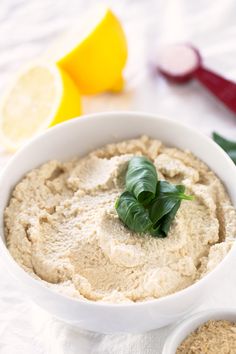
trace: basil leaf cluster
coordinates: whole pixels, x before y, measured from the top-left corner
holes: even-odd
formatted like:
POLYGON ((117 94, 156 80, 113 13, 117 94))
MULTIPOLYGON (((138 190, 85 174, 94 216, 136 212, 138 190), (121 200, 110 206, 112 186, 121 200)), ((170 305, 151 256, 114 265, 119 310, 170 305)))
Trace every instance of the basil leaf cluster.
POLYGON ((117 200, 115 206, 118 215, 122 222, 131 230, 138 233, 149 233, 155 237, 167 237, 170 227, 183 199, 192 200, 194 197, 184 194, 186 188, 182 185, 175 185, 165 181, 159 181, 155 167, 152 162, 143 156, 136 156, 131 159, 129 163, 125 179, 126 189, 117 200))

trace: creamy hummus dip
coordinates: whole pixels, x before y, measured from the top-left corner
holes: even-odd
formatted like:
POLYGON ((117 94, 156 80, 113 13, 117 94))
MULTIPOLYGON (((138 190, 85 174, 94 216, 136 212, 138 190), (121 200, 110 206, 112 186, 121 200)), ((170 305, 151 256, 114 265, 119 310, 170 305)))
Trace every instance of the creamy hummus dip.
POLYGON ((222 183, 210 169, 190 152, 164 146, 160 141, 144 137, 108 145, 83 157, 66 162, 50 161, 28 173, 15 187, 8 206, 5 211, 5 230, 7 245, 12 256, 28 273, 60 292, 78 298, 99 301, 115 302, 132 301, 137 302, 161 297, 187 287, 195 282, 215 267, 223 258, 231 248, 236 234, 236 214, 222 183), (147 234, 141 235, 128 230, 119 219, 114 206, 116 199, 124 190, 125 178, 128 162, 135 155, 145 155, 155 164, 159 179, 185 185, 187 193, 195 196, 194 201, 183 201, 171 226, 168 237, 164 238, 155 238, 147 234))

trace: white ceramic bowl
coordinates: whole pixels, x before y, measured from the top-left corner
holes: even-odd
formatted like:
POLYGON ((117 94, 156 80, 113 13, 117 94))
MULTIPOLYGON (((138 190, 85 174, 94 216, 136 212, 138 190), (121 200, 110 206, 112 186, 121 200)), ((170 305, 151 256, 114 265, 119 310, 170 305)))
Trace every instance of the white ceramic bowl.
POLYGON ((177 325, 166 339, 165 344, 163 348, 162 354, 175 354, 178 347, 182 342, 190 333, 194 331, 201 325, 209 320, 228 320, 236 323, 236 308, 217 308, 196 313, 189 317, 184 320, 177 325))
POLYGON ((199 304, 207 293, 209 287, 213 287, 220 274, 234 256, 235 249, 231 250, 218 267, 198 282, 178 293, 155 300, 130 304, 109 304, 73 299, 59 294, 47 288, 44 284, 28 275, 13 259, 5 246, 3 222, 3 211, 8 202, 13 187, 28 171, 51 159, 65 160, 77 155, 82 156, 90 151, 107 143, 116 142, 146 134, 154 138, 158 138, 168 145, 190 150, 209 165, 226 185, 234 205, 236 205, 236 168, 228 156, 209 138, 190 128, 171 120, 157 118, 156 116, 144 113, 116 112, 118 113, 102 113, 71 120, 48 130, 43 134, 34 139, 16 153, 1 173, 0 180, 1 189, 0 194, 0 232, 1 236, 0 245, 0 257, 6 268, 12 275, 17 283, 26 293, 30 298, 43 308, 56 316, 85 329, 106 333, 123 332, 133 333, 146 331, 164 326, 180 319, 199 304))

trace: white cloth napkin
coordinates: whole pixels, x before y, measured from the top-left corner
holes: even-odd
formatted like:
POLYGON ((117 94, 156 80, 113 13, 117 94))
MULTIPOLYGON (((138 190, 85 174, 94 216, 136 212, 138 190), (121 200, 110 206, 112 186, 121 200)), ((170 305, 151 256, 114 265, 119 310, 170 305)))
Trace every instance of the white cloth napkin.
MULTIPOLYGON (((204 0, 194 1, 182 0, 178 1, 172 0, 161 1, 149 0, 119 1, 106 1, 122 19, 128 36, 130 56, 127 68, 128 86, 126 92, 120 95, 103 95, 84 99, 85 112, 119 109, 143 110, 176 119, 196 127, 206 134, 216 130, 230 137, 236 137, 236 117, 219 103, 196 82, 181 86, 170 84, 163 79, 152 74, 150 62, 155 58, 155 46, 171 41, 188 41, 200 48, 206 65, 236 81, 236 2, 232 0, 204 0)), ((104 335, 88 332, 75 328, 56 319, 39 308, 23 295, 18 287, 3 269, 0 261, 0 354, 143 354, 160 354, 164 341, 172 327, 168 327, 143 334, 131 335, 104 335)), ((74 21, 78 21, 83 10, 97 1, 93 0, 42 0, 1 0, 0 9, 0 79, 1 91, 14 70, 27 61, 41 54, 53 39, 74 21)), ((236 306, 236 278, 235 273, 236 257, 235 262, 219 280, 219 284, 207 298, 201 308, 225 306, 236 306)), ((1 150, 0 155, 0 165, 4 165, 9 156, 1 150)))

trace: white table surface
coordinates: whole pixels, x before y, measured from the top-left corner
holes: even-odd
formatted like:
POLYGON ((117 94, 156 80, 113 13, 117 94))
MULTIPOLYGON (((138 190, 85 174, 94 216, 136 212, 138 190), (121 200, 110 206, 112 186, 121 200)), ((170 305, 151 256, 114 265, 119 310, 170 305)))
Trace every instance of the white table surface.
MULTIPOLYGON (((209 134, 214 130, 236 139, 236 117, 221 105, 196 82, 181 86, 170 84, 160 77, 154 76, 150 69, 150 62, 154 57, 154 49, 164 43, 177 41, 188 41, 200 48, 207 66, 236 81, 236 2, 232 0, 200 0, 196 1, 182 0, 156 0, 119 0, 104 2, 112 7, 123 22, 129 41, 129 58, 126 73, 128 79, 126 92, 119 95, 103 95, 84 99, 84 113, 100 111, 127 109, 152 112, 160 116, 172 118, 196 127, 204 133, 209 134)), ((169 327, 142 335, 123 335, 107 336, 80 331, 56 320, 33 304, 21 292, 2 268, 0 259, 0 354, 85 354, 89 353, 108 354, 159 354, 166 336, 171 331, 169 327)), ((71 25, 74 21, 78 21, 84 10, 97 1, 87 0, 0 0, 0 91, 3 92, 8 80, 19 67, 40 55, 60 33, 71 25)), ((219 280, 219 284, 205 301, 201 308, 228 306, 236 306, 236 256, 235 261, 219 280)), ((0 149, 0 166, 3 166, 10 156, 0 149)))

